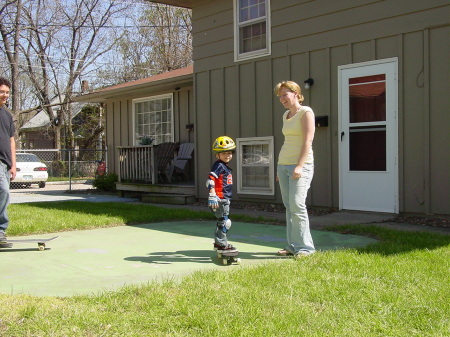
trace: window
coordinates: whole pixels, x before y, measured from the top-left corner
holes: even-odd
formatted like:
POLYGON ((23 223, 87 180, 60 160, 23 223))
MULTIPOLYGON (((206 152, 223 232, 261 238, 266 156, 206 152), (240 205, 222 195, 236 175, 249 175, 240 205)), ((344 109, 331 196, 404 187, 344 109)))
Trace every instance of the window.
POLYGON ((235 0, 234 4, 235 38, 235 61, 247 59, 266 55, 270 55, 270 4, 269 0, 235 0))
POLYGON ((36 155, 32 154, 17 153, 16 156, 16 161, 19 162, 40 162, 40 160, 36 155))
POLYGON ((173 98, 172 94, 141 99, 135 100, 134 99, 133 104, 134 113, 133 111, 135 130, 135 145, 148 145, 143 139, 153 138, 153 143, 154 145, 166 142, 173 142, 174 138, 173 133, 173 98))
POLYGON ((274 149, 273 142, 273 137, 237 138, 237 179, 238 183, 237 188, 237 192, 243 194, 274 195, 274 166, 273 153, 274 149))
POLYGON ((349 78, 349 129, 350 171, 386 171, 386 74, 349 78))

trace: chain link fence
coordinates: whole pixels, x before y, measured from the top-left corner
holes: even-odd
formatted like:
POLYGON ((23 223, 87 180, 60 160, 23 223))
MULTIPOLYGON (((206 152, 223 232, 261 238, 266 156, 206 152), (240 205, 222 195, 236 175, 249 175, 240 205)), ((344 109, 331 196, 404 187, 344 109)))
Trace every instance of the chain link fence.
POLYGON ((18 192, 29 191, 34 189, 57 190, 81 190, 92 189, 92 183, 96 176, 106 173, 107 150, 97 150, 93 149, 73 150, 65 149, 61 150, 49 149, 37 149, 19 150, 16 150, 16 162, 17 170, 16 179, 11 182, 11 193, 18 192))

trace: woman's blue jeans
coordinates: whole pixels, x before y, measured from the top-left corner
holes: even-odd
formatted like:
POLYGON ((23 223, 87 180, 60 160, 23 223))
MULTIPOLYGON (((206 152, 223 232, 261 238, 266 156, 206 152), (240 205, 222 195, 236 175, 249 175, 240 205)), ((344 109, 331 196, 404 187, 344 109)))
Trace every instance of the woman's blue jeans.
POLYGON ((315 249, 309 226, 309 219, 306 206, 306 201, 307 193, 310 187, 314 172, 314 164, 304 164, 301 177, 300 179, 296 180, 292 178, 293 171, 296 165, 277 165, 277 172, 283 203, 286 209, 286 219, 287 243, 286 250, 295 255, 299 253, 308 254, 314 253, 315 249))
POLYGON ((9 220, 7 214, 7 208, 9 203, 10 197, 10 173, 7 165, 0 161, 0 231, 5 232, 9 224, 9 220))

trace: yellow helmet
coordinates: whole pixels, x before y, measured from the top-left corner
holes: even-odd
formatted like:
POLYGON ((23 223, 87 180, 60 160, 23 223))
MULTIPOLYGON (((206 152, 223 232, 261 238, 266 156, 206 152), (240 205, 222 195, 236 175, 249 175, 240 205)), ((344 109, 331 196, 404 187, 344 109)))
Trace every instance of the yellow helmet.
POLYGON ((234 142, 230 137, 226 136, 221 136, 216 139, 213 144, 212 148, 213 152, 218 153, 235 150, 236 146, 234 142))

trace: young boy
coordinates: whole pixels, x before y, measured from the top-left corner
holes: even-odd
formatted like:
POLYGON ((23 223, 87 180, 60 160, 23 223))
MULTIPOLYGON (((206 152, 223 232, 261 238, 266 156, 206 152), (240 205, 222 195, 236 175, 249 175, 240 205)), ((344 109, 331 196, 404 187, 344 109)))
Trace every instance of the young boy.
POLYGON ((213 165, 206 184, 209 191, 208 206, 214 214, 218 220, 215 232, 215 237, 214 248, 218 250, 236 250, 236 248, 227 242, 227 233, 231 226, 231 221, 229 218, 230 203, 232 195, 232 171, 227 165, 231 161, 236 145, 230 137, 222 136, 217 138, 213 144, 212 149, 218 159, 213 165))

